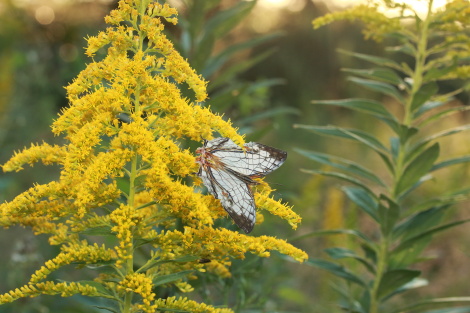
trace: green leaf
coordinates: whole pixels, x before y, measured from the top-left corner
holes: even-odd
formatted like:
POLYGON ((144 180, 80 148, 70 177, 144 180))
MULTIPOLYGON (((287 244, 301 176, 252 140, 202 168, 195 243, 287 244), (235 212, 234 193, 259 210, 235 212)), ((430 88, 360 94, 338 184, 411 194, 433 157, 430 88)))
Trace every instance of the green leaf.
POLYGON ((238 74, 247 70, 268 57, 274 52, 274 49, 270 49, 256 56, 240 62, 236 63, 229 67, 224 70, 221 74, 211 81, 208 85, 208 91, 211 91, 225 84, 232 79, 238 74))
POLYGON ((430 283, 425 279, 419 278, 415 278, 410 281, 402 286, 396 289, 383 298, 382 301, 383 302, 397 294, 405 292, 409 290, 426 286, 430 283))
POLYGON ((159 276, 154 278, 153 280, 153 284, 156 286, 157 286, 173 282, 184 278, 189 274, 195 271, 193 270, 188 270, 180 272, 166 275, 159 276))
POLYGON ((97 236, 101 236, 112 235, 113 233, 111 230, 111 226, 105 225, 107 226, 97 226, 99 227, 88 228, 82 231, 81 234, 88 235, 97 236))
POLYGON ((470 219, 465 219, 467 220, 463 220, 450 223, 434 228, 431 229, 416 235, 406 240, 401 242, 392 252, 397 253, 404 250, 412 248, 412 246, 421 240, 428 238, 436 233, 440 232, 459 225, 466 223, 470 221, 470 219))
POLYGON ((415 111, 425 104, 432 96, 436 95, 438 91, 438 87, 436 83, 432 82, 424 85, 414 94, 411 103, 411 111, 413 112, 415 111))
POLYGON ((419 212, 416 214, 408 218, 394 228, 393 233, 394 238, 402 237, 402 240, 406 240, 435 226, 441 222, 449 206, 444 204, 443 206, 433 207, 427 210, 419 212))
POLYGON ((331 262, 319 259, 310 259, 306 261, 306 264, 326 270, 335 275, 344 279, 348 281, 359 285, 365 288, 368 288, 367 284, 358 277, 346 269, 344 267, 331 262))
POLYGON ((394 122, 398 123, 395 117, 384 107, 382 103, 376 101, 365 99, 349 98, 351 99, 331 100, 316 100, 312 101, 313 104, 328 105, 343 107, 365 113, 370 114, 374 116, 381 117, 394 122))
POLYGON ((460 157, 447 160, 441 162, 434 165, 431 169, 431 171, 433 171, 449 166, 457 164, 466 163, 470 162, 470 155, 468 155, 466 156, 460 157))
POLYGON ((336 259, 351 258, 356 260, 365 266, 369 272, 374 273, 375 273, 375 269, 374 266, 365 259, 358 255, 353 251, 348 249, 337 247, 333 248, 329 248, 324 250, 331 258, 336 259))
POLYGON ((159 265, 167 263, 171 263, 173 262, 180 263, 193 262, 200 259, 200 256, 186 255, 187 256, 182 256, 178 258, 169 260, 150 260, 144 265, 135 272, 141 273, 147 271, 147 270, 159 265))
POLYGON ((272 108, 259 113, 254 114, 248 117, 241 119, 237 121, 237 124, 250 124, 256 121, 257 121, 270 118, 281 115, 286 115, 290 114, 295 115, 300 115, 301 113, 298 109, 291 107, 275 107, 277 108, 272 108))
POLYGON ((351 183, 361 187, 362 188, 368 192, 371 196, 375 196, 373 192, 363 183, 355 178, 345 174, 336 172, 329 171, 313 170, 301 169, 302 172, 310 174, 315 174, 332 177, 351 183))
POLYGON ((470 110, 470 106, 458 106, 460 107, 455 107, 444 110, 441 111, 430 116, 419 123, 418 126, 420 128, 436 120, 441 119, 441 118, 450 116, 453 114, 470 110))
POLYGON ((465 189, 458 190, 451 193, 434 198, 429 199, 420 203, 409 209, 409 213, 420 211, 428 208, 433 206, 450 205, 460 202, 465 201, 469 199, 470 192, 470 188, 463 188, 465 189))
POLYGON ((371 69, 342 69, 342 71, 353 74, 373 80, 377 80, 395 85, 400 85, 404 83, 400 76, 393 70, 386 68, 375 68, 371 69))
POLYGON ((250 49, 262 44, 266 42, 274 39, 282 35, 282 33, 278 32, 255 38, 235 44, 231 45, 227 48, 215 56, 211 57, 207 62, 205 68, 200 72, 204 77, 209 78, 223 66, 229 60, 233 57, 236 53, 246 49, 250 49))
POLYGON ((206 24, 204 28, 204 33, 213 33, 216 38, 220 38, 226 34, 230 31, 237 25, 249 14, 256 3, 256 1, 241 1, 232 7, 226 10, 218 11, 206 24))
POLYGON ((341 189, 344 191, 348 198, 356 204, 361 209, 375 220, 378 221, 378 217, 377 213, 378 205, 377 201, 367 192, 364 189, 356 187, 342 187, 341 189))
POLYGON ((402 103, 406 102, 398 90, 394 86, 387 83, 379 82, 374 80, 370 80, 359 78, 354 77, 350 77, 347 79, 362 86, 368 89, 379 92, 386 95, 390 96, 394 98, 401 103, 402 103))
POLYGON ((442 131, 430 136, 424 138, 415 143, 411 149, 409 150, 411 151, 417 147, 437 139, 455 134, 465 131, 466 131, 470 130, 470 124, 466 125, 456 127, 442 131))
POLYGON ((427 101, 416 111, 413 114, 413 118, 415 119, 422 115, 423 114, 431 110, 442 106, 448 103, 446 102, 448 101, 427 101))
POLYGON ((424 151, 413 160, 405 169, 397 184, 395 192, 396 195, 399 195, 405 192, 422 178, 426 174, 430 171, 434 163, 439 155, 439 145, 440 144, 436 143, 424 151))
POLYGON ((95 305, 92 305, 92 307, 102 310, 106 310, 113 313, 120 313, 116 310, 108 307, 99 306, 95 305))
POLYGON ((349 235, 353 236, 357 238, 373 251, 376 250, 376 246, 374 242, 364 234, 361 232, 356 230, 348 229, 336 229, 334 230, 327 230, 317 231, 311 232, 306 234, 291 238, 288 241, 290 242, 299 240, 312 237, 316 237, 328 235, 337 235, 342 234, 349 235))
POLYGON ((106 289, 103 284, 99 283, 100 282, 85 280, 81 280, 83 281, 77 281, 78 284, 83 285, 87 285, 96 288, 99 293, 104 297, 108 298, 112 297, 112 292, 111 294, 110 290, 106 289))
POLYGON ((389 153, 388 149, 375 137, 365 132, 355 129, 350 129, 333 126, 320 126, 310 125, 294 124, 293 128, 299 128, 308 130, 318 134, 333 136, 353 140, 365 144, 374 150, 379 153, 389 153))
MULTIPOLYGON (((437 298, 420 301, 388 312, 391 313, 396 313, 416 311, 418 308, 425 307, 429 307, 434 308, 438 305, 447 304, 468 303, 470 303, 470 297, 451 297, 447 298, 437 298)), ((451 311, 447 311, 447 313, 458 313, 451 311)), ((444 310, 451 310, 454 308, 448 308, 444 310)), ((433 312, 429 311, 427 312, 433 312)))
POLYGON ((115 180, 117 184, 118 189, 126 195, 126 198, 129 194, 130 188, 129 178, 123 177, 116 177, 115 180))
POLYGON ((335 168, 343 170, 349 173, 354 174, 367 179, 381 186, 386 187, 385 183, 378 178, 377 176, 367 169, 358 164, 343 158, 322 153, 295 148, 294 150, 298 153, 310 159, 323 164, 331 166, 335 168))
POLYGON ((338 51, 341 53, 355 57, 372 63, 381 66, 385 66, 396 69, 396 70, 403 71, 403 69, 399 64, 394 61, 387 58, 379 57, 372 55, 363 54, 339 49, 338 51))
POLYGON ((401 287, 412 280, 419 276, 421 272, 416 270, 402 269, 394 269, 388 271, 383 275, 378 288, 377 295, 380 299, 387 297, 390 294, 397 291, 401 287))
POLYGON ((382 194, 380 197, 381 200, 386 202, 388 204, 386 205, 379 203, 378 210, 378 215, 381 227, 383 234, 387 235, 391 232, 393 228, 400 216, 400 207, 392 200, 386 196, 382 194))

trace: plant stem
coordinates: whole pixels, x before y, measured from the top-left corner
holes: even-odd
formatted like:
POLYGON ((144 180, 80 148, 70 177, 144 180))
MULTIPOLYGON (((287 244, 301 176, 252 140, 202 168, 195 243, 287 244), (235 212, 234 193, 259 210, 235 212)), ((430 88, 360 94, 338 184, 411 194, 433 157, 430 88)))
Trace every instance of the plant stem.
MULTIPOLYGON (((417 46, 415 60, 415 68, 412 78, 412 88, 405 104, 405 108, 404 117, 402 123, 409 128, 413 123, 413 117, 412 106, 415 96, 419 91, 423 84, 424 67, 426 63, 428 39, 428 30, 431 18, 433 0, 429 0, 427 16, 420 28, 419 40, 417 46)), ((383 276, 388 269, 389 265, 389 256, 390 238, 389 234, 382 233, 379 244, 379 251, 377 257, 377 267, 374 281, 371 292, 370 313, 378 313, 380 301, 379 289, 383 276)), ((398 203, 397 187, 406 167, 404 162, 408 145, 408 141, 401 138, 398 157, 396 162, 392 192, 391 196, 394 201, 398 203)))

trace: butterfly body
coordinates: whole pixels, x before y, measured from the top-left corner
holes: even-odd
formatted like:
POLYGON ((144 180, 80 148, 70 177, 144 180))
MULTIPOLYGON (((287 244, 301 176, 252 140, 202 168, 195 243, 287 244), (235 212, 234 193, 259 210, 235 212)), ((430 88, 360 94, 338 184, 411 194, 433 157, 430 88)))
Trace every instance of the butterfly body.
POLYGON ((287 157, 287 153, 281 150, 253 142, 245 143, 244 150, 228 138, 221 137, 208 141, 204 140, 204 146, 197 149, 196 151, 199 155, 195 161, 201 165, 198 173, 207 189, 216 199, 220 199, 222 205, 238 226, 248 233, 253 229, 256 219, 256 209, 251 186, 259 184, 253 179, 263 177, 281 166, 287 157))

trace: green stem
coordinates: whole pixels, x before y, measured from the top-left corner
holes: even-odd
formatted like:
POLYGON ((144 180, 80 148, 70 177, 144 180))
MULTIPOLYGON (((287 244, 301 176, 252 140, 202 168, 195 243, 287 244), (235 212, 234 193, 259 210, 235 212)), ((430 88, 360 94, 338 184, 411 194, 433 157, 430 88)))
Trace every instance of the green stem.
MULTIPOLYGON (((130 175, 129 179, 130 187, 128 201, 128 206, 134 206, 135 192, 135 182, 137 175, 138 170, 137 169, 137 155, 132 158, 131 164, 130 175)), ((126 275, 133 273, 133 265, 134 267, 133 256, 134 248, 133 244, 133 240, 132 240, 127 252, 128 259, 125 264, 125 269, 124 271, 126 275)), ((133 296, 133 292, 126 292, 124 300, 124 307, 122 313, 129 313, 131 309, 132 300, 133 296)))
POLYGON ((382 236, 381 241, 379 247, 379 252, 377 256, 377 265, 375 277, 373 285, 371 290, 371 294, 370 313, 379 313, 379 307, 380 301, 378 291, 384 274, 387 269, 388 265, 388 260, 389 240, 388 236, 382 236))
MULTIPOLYGON (((412 77, 412 88, 405 104, 405 110, 402 123, 408 127, 412 126, 414 121, 413 118, 412 106, 413 100, 423 85, 424 71, 427 56, 428 36, 428 32, 431 19, 433 0, 430 0, 429 3, 427 16, 420 29, 419 41, 417 43, 417 52, 415 58, 415 68, 412 77)), ((381 233, 377 258, 377 266, 376 273, 371 292, 370 313, 378 313, 380 308, 379 288, 381 284, 383 277, 389 266, 389 250, 391 242, 389 234, 381 233)), ((391 194, 392 200, 397 201, 398 196, 397 191, 398 184, 404 172, 406 165, 405 161, 408 144, 407 140, 401 137, 398 157, 396 162, 392 192, 391 194)))

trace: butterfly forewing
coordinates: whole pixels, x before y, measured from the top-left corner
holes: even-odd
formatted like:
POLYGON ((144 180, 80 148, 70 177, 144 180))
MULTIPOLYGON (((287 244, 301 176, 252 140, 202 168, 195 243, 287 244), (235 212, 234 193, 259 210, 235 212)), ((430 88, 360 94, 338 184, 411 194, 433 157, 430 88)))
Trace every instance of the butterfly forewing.
POLYGON ((212 154, 220 159, 224 166, 234 171, 246 176, 263 177, 281 166, 286 159, 287 153, 281 150, 253 142, 248 143, 244 145, 245 151, 236 145, 230 140, 217 147, 212 153, 212 154))
POLYGON ((204 147, 198 149, 197 152, 201 154, 196 160, 201 166, 198 174, 202 179, 209 192, 216 198, 221 200, 222 205, 238 226, 248 233, 252 230, 256 219, 256 212, 254 200, 250 185, 258 184, 252 178, 264 176, 281 166, 287 156, 286 152, 267 146, 258 143, 252 142, 245 144, 245 151, 228 138, 217 138, 210 141, 205 141, 204 147))

